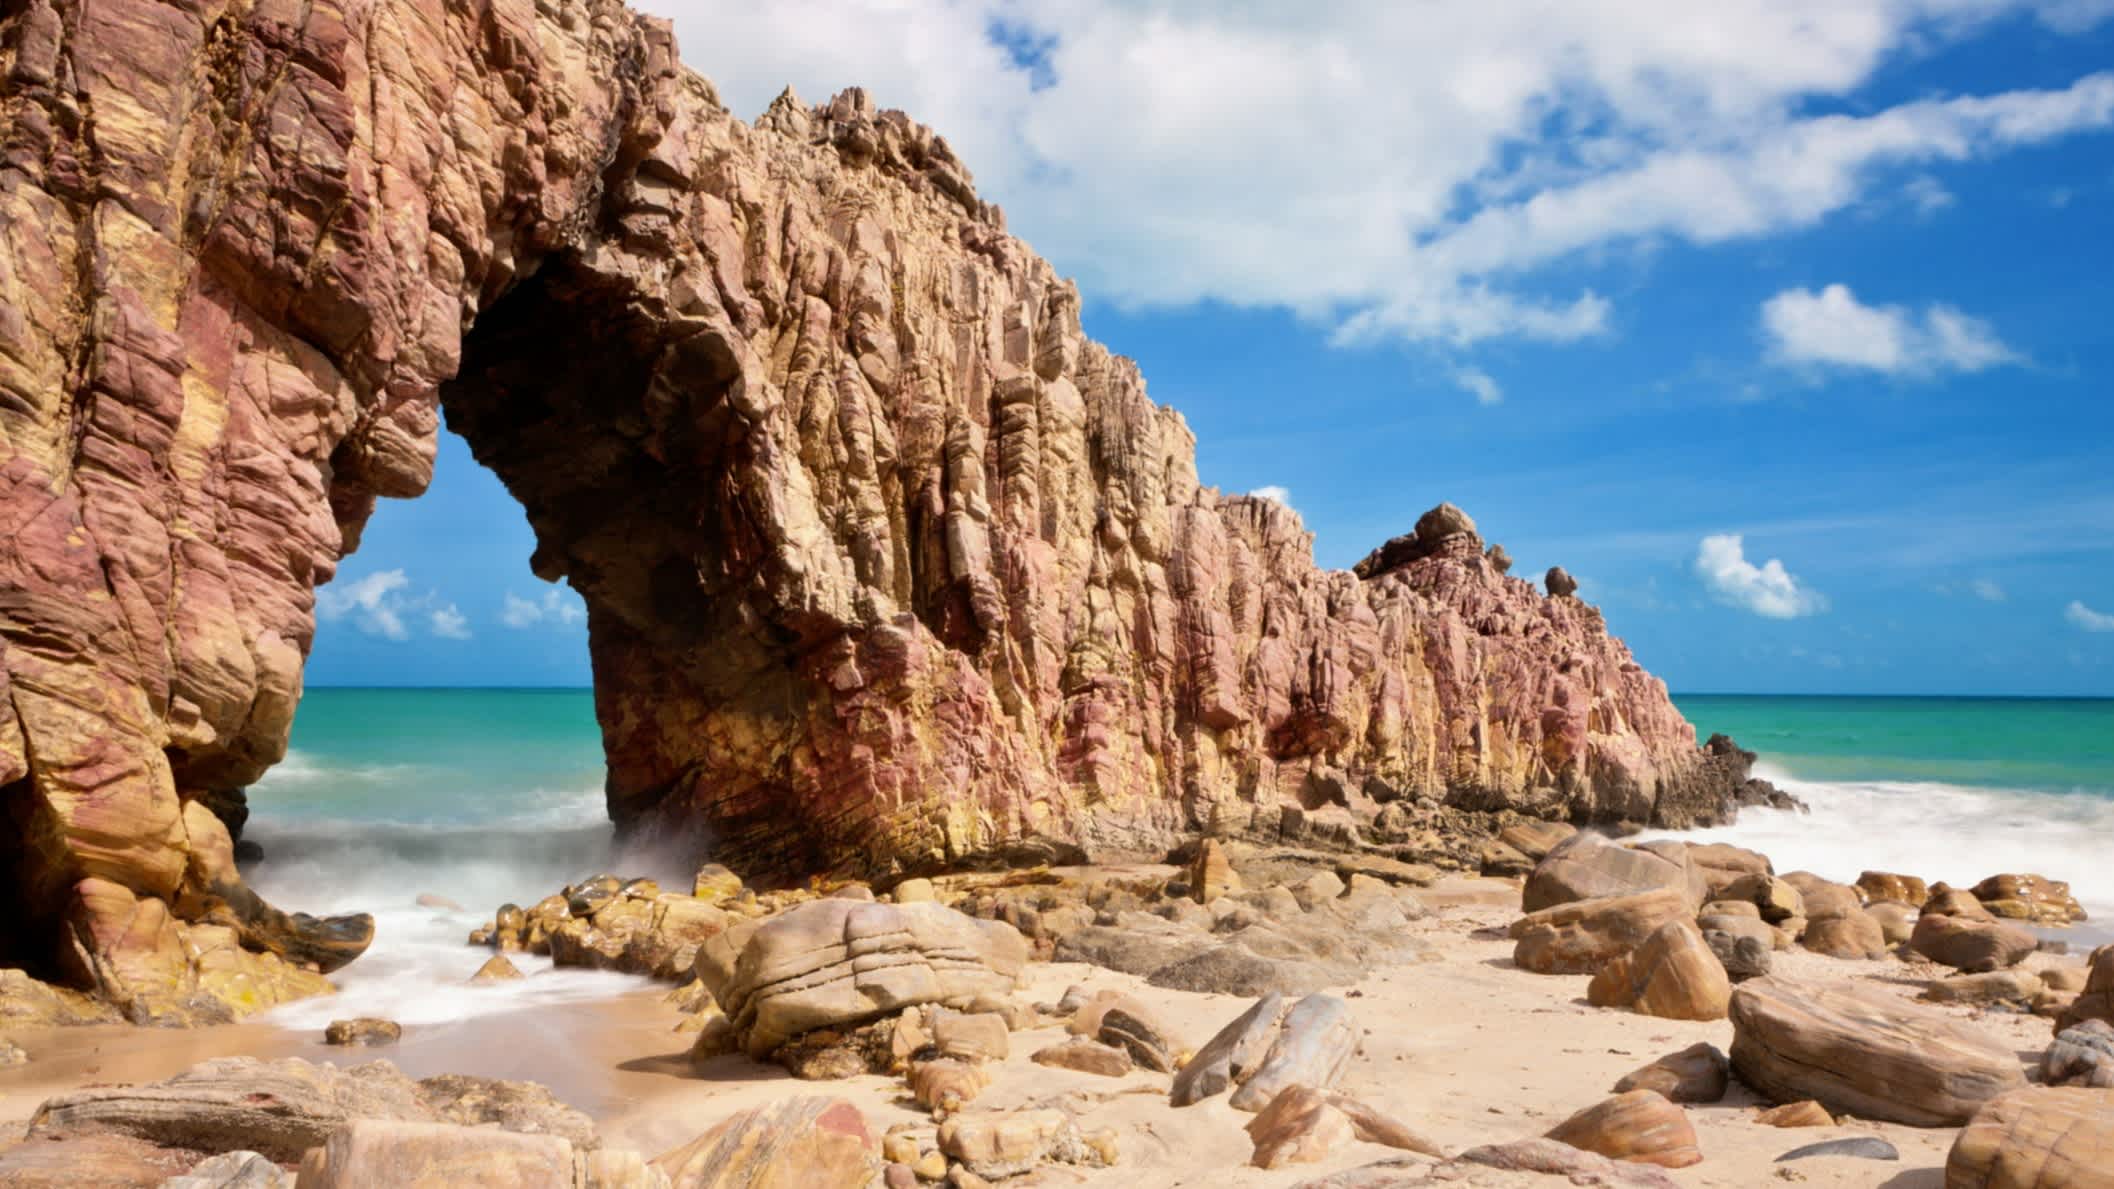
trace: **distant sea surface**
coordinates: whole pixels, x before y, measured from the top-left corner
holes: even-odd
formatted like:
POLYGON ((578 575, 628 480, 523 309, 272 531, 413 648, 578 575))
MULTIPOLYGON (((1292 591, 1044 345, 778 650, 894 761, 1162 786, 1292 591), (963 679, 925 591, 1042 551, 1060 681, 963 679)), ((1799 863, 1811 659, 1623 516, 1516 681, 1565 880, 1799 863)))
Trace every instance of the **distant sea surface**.
MULTIPOLYGON (((497 987, 463 985, 487 954, 464 946, 465 935, 504 901, 530 904, 569 882, 614 867, 686 883, 681 874, 613 855, 604 803, 600 736, 588 690, 319 688, 308 691, 299 708, 288 757, 250 791, 250 837, 266 851, 249 875, 256 889, 281 908, 318 913, 369 911, 377 915, 377 940, 368 955, 336 975, 344 995, 282 1009, 276 1018, 304 1030, 354 1013, 382 1015, 407 1023, 437 1023, 554 1000, 598 997, 634 984, 620 976, 567 970, 497 987), (421 893, 462 904, 461 911, 418 907, 421 893)), ((1963 883, 2003 871, 2032 871, 2067 880, 2101 924, 2114 920, 2114 700, 1690 696, 1675 699, 1703 737, 1722 731, 1761 755, 1759 773, 1807 801, 1811 815, 1749 810, 1735 826, 1683 836, 1731 841, 1769 853, 1780 870, 1806 869, 1843 881, 1877 868, 1963 883)), ((526 971, 548 967, 541 959, 515 956, 526 971)))

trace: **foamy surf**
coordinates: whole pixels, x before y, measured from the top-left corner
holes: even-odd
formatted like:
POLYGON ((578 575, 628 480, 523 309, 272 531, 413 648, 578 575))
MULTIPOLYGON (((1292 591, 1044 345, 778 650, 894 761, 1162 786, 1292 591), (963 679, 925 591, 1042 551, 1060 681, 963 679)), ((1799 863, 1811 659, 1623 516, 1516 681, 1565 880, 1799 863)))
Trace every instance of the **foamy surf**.
POLYGON ((1975 787, 1924 781, 1807 781, 1763 763, 1755 773, 1802 799, 1811 814, 1760 809, 1743 810, 1734 826, 1651 835, 1700 842, 1725 842, 1766 853, 1779 871, 1806 870, 1835 881, 1852 882, 1865 870, 1893 871, 1966 886, 1997 873, 2030 872, 2065 881, 2091 916, 2094 933, 2114 923, 2114 862, 2109 862, 2107 840, 2114 837, 2114 798, 2085 792, 2060 793, 1975 787))

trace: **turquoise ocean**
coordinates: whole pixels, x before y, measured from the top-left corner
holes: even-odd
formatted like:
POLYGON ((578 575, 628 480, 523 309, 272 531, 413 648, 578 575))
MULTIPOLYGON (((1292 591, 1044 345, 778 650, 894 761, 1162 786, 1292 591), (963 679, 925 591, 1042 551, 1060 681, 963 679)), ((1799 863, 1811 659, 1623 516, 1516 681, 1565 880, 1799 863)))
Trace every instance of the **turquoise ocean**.
MULTIPOLYGON (((304 1030, 349 1014, 380 1014, 408 1023, 435 1023, 544 1001, 599 997, 635 984, 621 976, 564 970, 497 988, 463 985, 484 955, 463 945, 466 934, 503 902, 532 903, 570 881, 608 869, 687 882, 650 855, 614 855, 604 805, 600 739, 589 690, 318 688, 303 697, 287 758, 250 791, 251 819, 246 835, 265 849, 249 878, 264 896, 289 911, 376 913, 378 938, 367 956, 340 972, 341 997, 283 1008, 276 1018, 304 1030), (421 894, 452 899, 461 910, 419 907, 421 894)), ((1750 810, 1733 826, 1681 836, 1749 845, 1770 855, 1780 870, 1804 869, 1846 881, 1866 869, 1892 870, 1958 883, 2005 871, 2034 871, 2067 881, 2101 924, 2114 920, 2114 700, 1704 696, 1675 697, 1702 737, 1724 731, 1761 756, 1758 772, 1808 802, 1810 814, 1750 810)))

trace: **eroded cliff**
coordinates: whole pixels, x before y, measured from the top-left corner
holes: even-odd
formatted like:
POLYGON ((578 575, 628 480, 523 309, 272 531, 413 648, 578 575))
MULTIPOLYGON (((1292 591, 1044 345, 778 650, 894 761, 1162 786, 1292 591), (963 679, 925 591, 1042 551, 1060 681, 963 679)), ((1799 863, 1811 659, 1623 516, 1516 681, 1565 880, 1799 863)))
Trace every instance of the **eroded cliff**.
POLYGON ((1149 402, 1136 368, 1080 334, 1077 292, 1006 230, 941 137, 853 91, 813 109, 786 95, 751 125, 727 113, 705 79, 680 67, 668 29, 609 0, 20 0, 0 13, 0 755, 0 855, 19 899, 0 952, 156 1016, 202 1001, 268 1001, 359 951, 366 923, 284 917, 241 889, 215 803, 282 757, 313 633, 313 590, 354 547, 375 500, 424 490, 441 410, 522 502, 539 539, 533 569, 585 596, 612 816, 624 829, 711 846, 750 873, 911 870, 996 854, 1153 849, 1197 828, 1242 829, 1281 807, 1422 797, 1578 819, 1684 824, 1725 814, 1745 765, 1699 752, 1692 730, 1590 607, 1504 575, 1464 517, 1436 515, 1353 572, 1319 570, 1294 512, 1201 486, 1182 418, 1149 402))

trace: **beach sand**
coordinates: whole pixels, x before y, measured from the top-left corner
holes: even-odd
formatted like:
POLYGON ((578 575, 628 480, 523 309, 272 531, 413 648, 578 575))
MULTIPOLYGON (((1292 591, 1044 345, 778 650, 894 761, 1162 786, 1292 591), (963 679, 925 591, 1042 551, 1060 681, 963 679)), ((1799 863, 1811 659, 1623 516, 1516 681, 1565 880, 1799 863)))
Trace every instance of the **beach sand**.
MULTIPOLYGON (((1663 1020, 1585 1004, 1586 976, 1541 976, 1516 969, 1503 928, 1518 916, 1516 882, 1454 878, 1422 894, 1435 913, 1412 927, 1429 948, 1427 960, 1373 970, 1344 993, 1366 1037, 1340 1087, 1452 1150, 1534 1136, 1606 1096, 1624 1073, 1700 1040, 1730 1049, 1731 1023, 1663 1020)), ((640 990, 608 1000, 538 1008, 407 1030, 402 1044, 383 1049, 339 1050, 266 1023, 182 1031, 105 1027, 18 1034, 33 1062, 0 1075, 0 1134, 15 1135, 43 1097, 87 1083, 156 1080, 217 1055, 293 1056, 345 1064, 386 1057, 415 1077, 450 1071, 538 1081, 597 1120, 607 1143, 654 1155, 683 1143, 736 1110, 794 1094, 836 1094, 857 1103, 877 1133, 899 1123, 932 1129, 932 1121, 908 1101, 901 1080, 870 1075, 821 1084, 796 1082, 777 1067, 730 1055, 693 1068, 664 987, 642 985, 640 990)), ((1106 1171, 1047 1166, 1026 1183, 1174 1187, 1282 1186, 1403 1154, 1371 1143, 1344 1144, 1324 1162, 1266 1171, 1248 1167, 1247 1116, 1218 1099, 1179 1110, 1167 1106, 1167 1076, 1140 1072, 1119 1080, 1041 1067, 1028 1054, 1066 1036, 1058 1022, 1011 1036, 1011 1054, 972 1110, 1058 1103, 1077 1113, 1081 1127, 1117 1129, 1122 1161, 1106 1171)), ((1688 1107, 1705 1160, 1669 1175, 1682 1186, 1751 1186, 1782 1181, 1817 1186, 1938 1187, 1954 1131, 1850 1120, 1827 1128, 1777 1129, 1753 1121, 1758 1100, 1736 1082, 1722 1103, 1688 1107), (1879 1136, 1900 1150, 1898 1163, 1825 1156, 1777 1166, 1775 1157, 1806 1144, 1850 1136, 1879 1136)), ((1247 1007, 1249 999, 1157 989, 1136 978, 1077 963, 1032 964, 1022 1000, 1051 1003, 1073 984, 1128 991, 1154 1007, 1186 1046, 1194 1049, 1247 1007)), ((1857 979, 1912 998, 1935 969, 1896 962, 1848 962, 1796 951, 1776 954, 1778 976, 1801 980, 1857 979)), ((2034 1016, 1946 1006, 2034 1061, 2049 1041, 2050 1023, 2034 1016)), ((481 960, 480 951, 464 949, 465 974, 481 960)), ((2036 955, 2035 965, 2079 960, 2036 955)))

